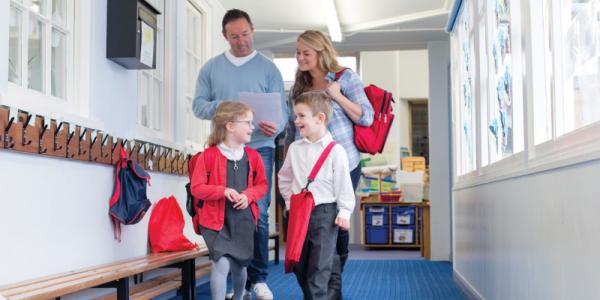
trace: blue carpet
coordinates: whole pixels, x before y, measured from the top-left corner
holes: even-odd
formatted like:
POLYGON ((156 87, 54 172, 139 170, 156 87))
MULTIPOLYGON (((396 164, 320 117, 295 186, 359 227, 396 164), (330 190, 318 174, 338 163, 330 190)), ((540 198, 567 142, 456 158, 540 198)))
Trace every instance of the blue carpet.
MULTIPOLYGON (((382 299, 466 299, 454 282, 452 276, 452 265, 448 262, 439 262, 404 260, 379 261, 371 260, 349 260, 343 274, 343 292, 345 300, 382 299)), ((270 262, 267 282, 274 294, 274 299, 302 299, 302 293, 293 274, 283 274, 283 264, 276 265, 270 262)), ((210 288, 208 283, 197 288, 197 299, 210 299, 210 288)))

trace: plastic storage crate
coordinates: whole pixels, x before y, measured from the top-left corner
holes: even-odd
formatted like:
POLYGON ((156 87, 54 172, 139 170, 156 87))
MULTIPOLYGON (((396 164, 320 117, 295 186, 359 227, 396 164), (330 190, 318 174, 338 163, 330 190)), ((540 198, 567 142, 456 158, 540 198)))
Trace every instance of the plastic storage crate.
POLYGON ((392 221, 391 221, 393 225, 414 225, 415 223, 415 212, 416 210, 414 206, 395 206, 397 207, 392 207, 392 221))
POLYGON ((422 171, 424 172, 426 168, 426 162, 424 157, 417 156, 413 156, 411 157, 404 157, 401 159, 402 165, 402 171, 414 172, 417 171, 422 171))
POLYGON ((380 227, 388 225, 388 207, 384 206, 366 206, 365 209, 366 214, 365 216, 366 218, 365 223, 367 226, 380 227))
POLYGON ((395 244, 414 244, 416 243, 415 234, 415 227, 414 225, 402 226, 401 226, 396 225, 392 226, 392 242, 395 244))
POLYGON ((389 227, 387 226, 366 226, 365 236, 366 244, 388 244, 389 232, 389 227))
MULTIPOLYGON (((363 175, 362 180, 363 182, 362 187, 362 191, 367 193, 371 193, 371 192, 375 193, 380 192, 380 177, 366 176, 363 175)), ((396 186, 397 184, 395 180, 389 176, 381 178, 381 192, 386 192, 396 190, 397 188, 396 186)))
POLYGON ((391 192, 386 192, 380 193, 380 200, 383 202, 399 202, 402 196, 402 192, 400 191, 389 191, 391 192))

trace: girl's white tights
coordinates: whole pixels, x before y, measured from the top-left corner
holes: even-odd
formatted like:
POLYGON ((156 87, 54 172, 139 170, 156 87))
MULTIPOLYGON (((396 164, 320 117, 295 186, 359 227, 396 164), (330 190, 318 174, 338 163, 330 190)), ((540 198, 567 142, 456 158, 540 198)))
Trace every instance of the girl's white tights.
POLYGON ((227 275, 231 269, 234 294, 234 300, 242 300, 247 277, 246 267, 243 267, 234 260, 227 258, 229 257, 222 256, 216 262, 212 261, 212 268, 210 278, 211 295, 213 299, 225 299, 227 290, 227 275))

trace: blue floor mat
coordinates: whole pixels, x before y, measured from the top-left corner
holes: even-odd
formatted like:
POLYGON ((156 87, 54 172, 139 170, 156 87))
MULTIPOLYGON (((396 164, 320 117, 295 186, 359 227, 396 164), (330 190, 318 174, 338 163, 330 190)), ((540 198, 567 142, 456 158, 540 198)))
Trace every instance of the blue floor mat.
MULTIPOLYGON (((389 261, 379 260, 349 260, 343 274, 343 294, 345 300, 382 299, 466 299, 454 281, 452 275, 452 265, 448 262, 440 262, 405 260, 393 260, 389 261)), ((275 299, 302 299, 302 293, 293 274, 284 274, 282 263, 276 265, 270 262, 267 282, 273 293, 275 299)), ((209 283, 197 287, 197 299, 211 299, 209 283)))

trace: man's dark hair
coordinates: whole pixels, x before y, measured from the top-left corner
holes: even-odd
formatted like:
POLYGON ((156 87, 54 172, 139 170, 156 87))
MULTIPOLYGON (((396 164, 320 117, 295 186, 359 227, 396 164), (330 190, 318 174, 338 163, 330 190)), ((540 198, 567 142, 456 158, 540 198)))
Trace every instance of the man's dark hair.
POLYGON ((226 24, 233 21, 244 17, 253 29, 253 24, 248 14, 244 11, 237 9, 232 9, 227 11, 223 18, 222 23, 222 33, 225 34, 226 32, 225 28, 226 24))

